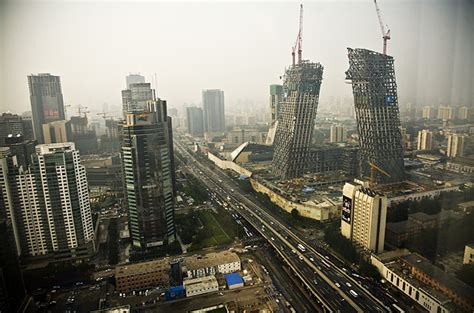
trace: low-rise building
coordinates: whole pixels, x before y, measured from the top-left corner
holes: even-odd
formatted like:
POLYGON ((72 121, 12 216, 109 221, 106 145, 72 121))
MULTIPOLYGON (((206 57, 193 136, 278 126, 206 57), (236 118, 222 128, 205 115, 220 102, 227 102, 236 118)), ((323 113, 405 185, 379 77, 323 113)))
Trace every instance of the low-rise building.
POLYGON ((418 254, 414 253, 407 255, 400 258, 401 261, 408 270, 411 276, 443 294, 452 300, 453 303, 466 311, 472 312, 474 309, 474 289, 468 285, 440 269, 418 254))
POLYGON ((156 287, 165 288, 169 287, 170 275, 170 261, 168 257, 156 260, 133 264, 129 264, 122 266, 118 266, 115 271, 116 289, 121 292, 130 292, 130 291, 156 287))
POLYGON ((214 275, 209 276, 187 279, 182 282, 186 292, 186 297, 188 297, 219 291, 219 286, 218 281, 214 275))
POLYGON ((202 277, 212 275, 219 273, 224 274, 235 272, 241 270, 241 266, 240 259, 236 253, 231 252, 227 251, 222 251, 224 252, 210 253, 203 256, 196 255, 187 257, 184 260, 184 266, 187 272, 187 276, 190 278, 202 277))
POLYGON ((224 275, 225 277, 226 283, 229 290, 240 288, 244 286, 244 282, 241 276, 237 273, 231 273, 224 275))
POLYGON ((470 244, 465 246, 464 256, 463 260, 463 264, 469 264, 474 263, 474 244, 470 244))

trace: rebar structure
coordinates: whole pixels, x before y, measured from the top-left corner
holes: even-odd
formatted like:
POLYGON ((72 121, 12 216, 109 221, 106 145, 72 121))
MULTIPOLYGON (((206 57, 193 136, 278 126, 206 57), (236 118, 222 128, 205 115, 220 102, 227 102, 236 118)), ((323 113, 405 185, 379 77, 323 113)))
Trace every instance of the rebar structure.
POLYGON ((311 158, 311 150, 312 136, 319 98, 320 89, 323 71, 323 66, 319 63, 313 63, 303 59, 301 62, 291 66, 285 71, 283 88, 284 96, 281 105, 281 112, 278 118, 278 125, 275 136, 274 147, 274 155, 272 163, 274 175, 275 174, 285 179, 301 176, 305 171, 311 158))
POLYGON ((403 148, 401 138, 400 124, 396 82, 395 77, 393 57, 366 49, 354 49, 348 48, 349 68, 346 72, 346 79, 351 80, 353 92, 360 148, 360 169, 362 174, 366 176, 370 175, 370 167, 369 162, 376 165, 388 173, 391 177, 378 173, 374 178, 376 183, 392 183, 404 180, 405 176, 403 158, 403 148))

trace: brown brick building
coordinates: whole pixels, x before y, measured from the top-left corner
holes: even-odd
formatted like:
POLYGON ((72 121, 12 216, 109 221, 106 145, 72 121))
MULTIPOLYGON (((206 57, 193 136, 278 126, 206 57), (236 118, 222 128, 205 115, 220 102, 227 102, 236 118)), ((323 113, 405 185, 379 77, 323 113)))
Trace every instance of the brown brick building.
POLYGON ((144 262, 117 267, 115 272, 116 288, 119 292, 129 292, 134 290, 138 290, 158 287, 165 288, 169 286, 170 276, 170 262, 169 258, 162 258, 162 259, 144 262))

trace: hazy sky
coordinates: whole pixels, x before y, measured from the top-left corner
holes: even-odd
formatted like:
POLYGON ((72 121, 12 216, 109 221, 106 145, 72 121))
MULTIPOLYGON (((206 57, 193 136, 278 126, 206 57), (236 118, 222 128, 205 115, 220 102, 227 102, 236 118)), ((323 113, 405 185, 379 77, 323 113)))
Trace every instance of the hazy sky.
MULTIPOLYGON (((73 105, 81 104, 101 110, 102 103, 121 105, 121 91, 125 86, 125 76, 130 72, 139 72, 149 80, 156 72, 158 84, 158 95, 167 100, 170 106, 180 107, 185 103, 200 103, 202 89, 219 88, 224 90, 227 106, 237 105, 239 99, 248 99, 262 105, 267 105, 269 84, 280 82, 280 78, 291 59, 291 47, 295 40, 298 26, 299 2, 183 2, 179 3, 150 1, 10 1, 0 0, 0 111, 22 112, 30 109, 29 96, 26 76, 31 73, 47 72, 61 76, 65 103, 73 105)), ((392 39, 388 45, 388 53, 394 56, 400 99, 421 104, 458 103, 470 105, 474 102, 474 0, 378 0, 384 19, 391 29, 392 39)), ((303 58, 323 63, 325 68, 320 101, 325 102, 333 96, 351 96, 350 85, 345 84, 344 73, 348 66, 346 47, 357 47, 380 50, 382 46, 381 33, 372 0, 334 1, 304 1, 304 27, 303 58)))

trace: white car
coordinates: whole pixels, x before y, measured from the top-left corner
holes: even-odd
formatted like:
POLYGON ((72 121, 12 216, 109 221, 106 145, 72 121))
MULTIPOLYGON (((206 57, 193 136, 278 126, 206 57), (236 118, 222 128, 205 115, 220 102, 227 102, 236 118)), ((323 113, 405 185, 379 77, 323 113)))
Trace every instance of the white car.
POLYGON ((339 288, 340 288, 340 284, 336 282, 335 285, 339 288))

